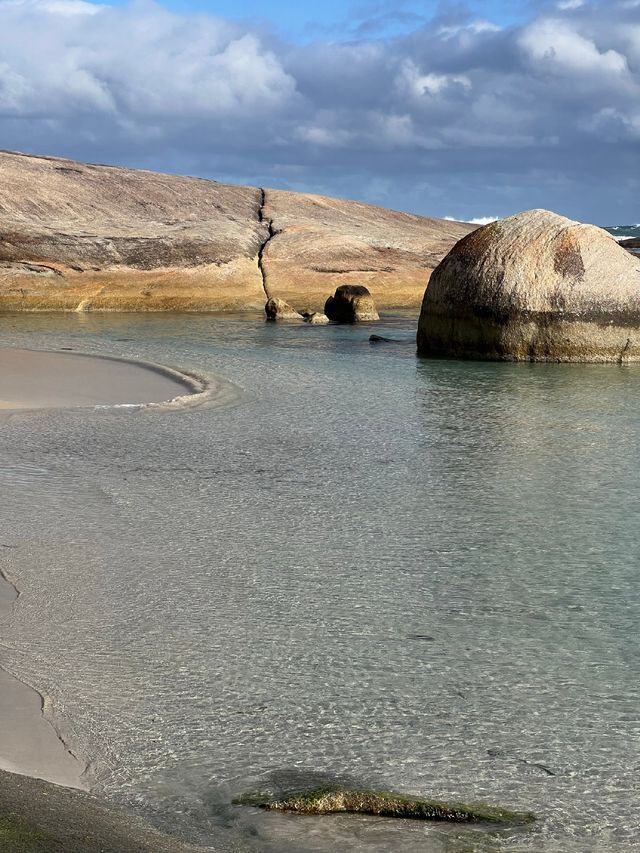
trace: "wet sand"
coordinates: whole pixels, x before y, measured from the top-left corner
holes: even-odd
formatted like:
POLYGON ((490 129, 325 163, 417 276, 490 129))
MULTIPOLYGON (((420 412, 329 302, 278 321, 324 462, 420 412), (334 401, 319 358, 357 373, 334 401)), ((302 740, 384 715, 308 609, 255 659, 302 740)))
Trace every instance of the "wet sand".
POLYGON ((0 718, 2 722, 0 729, 0 769, 45 780, 68 787, 87 788, 81 777, 85 768, 83 763, 70 753, 42 713, 42 699, 37 692, 4 671, 0 669, 0 718))
MULTIPOLYGON (((198 392, 196 385, 177 373, 150 365, 76 353, 48 352, 0 348, 0 411, 25 410, 161 403, 198 392)), ((31 776, 69 787, 86 788, 82 776, 86 765, 71 753, 44 714, 44 699, 39 693, 4 670, 0 655, 0 769, 31 776)), ((0 561, 0 622, 8 619, 19 593, 2 574, 2 565, 0 561)))
MULTIPOLYGON (((86 786, 82 778, 86 765, 70 752, 44 714, 44 699, 39 693, 1 668, 2 659, 0 655, 0 761, 0 770, 23 774, 46 780, 60 785, 84 789, 86 786)), ((9 616, 19 594, 10 582, 0 574, 0 624, 9 616)))
POLYGON ((0 348, 0 409, 9 410, 78 407, 92 407, 98 405, 130 405, 167 402, 177 397, 195 393, 198 389, 177 373, 150 365, 109 358, 74 353, 48 352, 0 348))

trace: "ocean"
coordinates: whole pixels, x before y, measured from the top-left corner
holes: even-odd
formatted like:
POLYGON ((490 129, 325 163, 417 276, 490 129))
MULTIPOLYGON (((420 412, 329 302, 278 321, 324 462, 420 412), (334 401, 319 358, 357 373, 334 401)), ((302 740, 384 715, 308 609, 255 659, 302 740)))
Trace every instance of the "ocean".
POLYGON ((328 851, 628 853, 638 847, 637 787, 640 738, 640 578, 638 573, 640 505, 640 366, 476 363, 415 358, 415 316, 387 315, 379 323, 352 327, 268 324, 256 316, 71 314, 0 316, 2 345, 74 350, 142 359, 225 380, 220 404, 175 411, 94 409, 3 416, 0 464, 2 542, 1 567, 22 592, 10 620, 3 624, 2 665, 46 695, 46 707, 71 748, 89 760, 95 793, 145 814, 158 825, 221 851, 328 851), (437 798, 495 803, 538 814, 532 827, 492 830, 344 816, 305 818, 261 813, 231 805, 232 796, 249 790, 310 785, 332 779, 437 798), (372 332, 394 340, 373 345, 372 332))
MULTIPOLYGON (((634 225, 628 225, 608 226, 604 229, 608 231, 619 241, 633 238, 640 239, 640 224, 636 224, 634 225)), ((640 249, 633 249, 633 254, 640 254, 640 249)))

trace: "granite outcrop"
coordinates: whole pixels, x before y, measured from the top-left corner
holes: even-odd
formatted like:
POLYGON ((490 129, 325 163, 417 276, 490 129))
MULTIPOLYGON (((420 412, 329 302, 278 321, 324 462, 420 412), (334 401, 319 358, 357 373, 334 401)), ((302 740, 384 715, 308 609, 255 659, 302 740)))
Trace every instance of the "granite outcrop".
POLYGON ((426 277, 456 241, 474 227, 465 224, 410 215, 356 202, 257 187, 228 185, 211 180, 0 151, 0 311, 262 311, 266 300, 275 297, 319 311, 338 285, 364 282, 380 307, 419 307, 426 277))
POLYGON ((418 351, 422 354, 498 360, 576 362, 623 362, 640 360, 640 259, 624 250, 609 233, 593 225, 584 225, 545 210, 531 210, 484 226, 457 243, 434 272, 425 293, 419 322, 418 351))

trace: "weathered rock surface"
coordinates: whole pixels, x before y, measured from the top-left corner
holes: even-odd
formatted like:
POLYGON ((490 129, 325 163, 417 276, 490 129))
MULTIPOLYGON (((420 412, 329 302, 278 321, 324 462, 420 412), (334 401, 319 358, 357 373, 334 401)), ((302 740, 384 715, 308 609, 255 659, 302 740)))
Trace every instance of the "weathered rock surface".
POLYGON ((329 319, 341 323, 353 323, 379 320, 379 316, 374 302, 368 289, 362 285, 352 285, 346 284, 337 288, 335 294, 327 299, 325 306, 325 313, 329 319))
POLYGON ((264 292, 256 257, 267 235, 267 226, 259 221, 261 194, 256 188, 227 186, 210 181, 78 163, 73 161, 0 153, 0 310, 194 310, 263 308, 264 292))
POLYGON ((381 306, 419 305, 426 277, 457 239, 470 231, 472 226, 393 212, 363 204, 294 193, 221 184, 214 181, 0 151, 0 310, 157 311, 262 310, 266 296, 319 307, 338 284, 364 281, 381 306))
POLYGON ((377 305, 384 308, 419 307, 424 290, 425 280, 456 241, 476 227, 466 224, 411 215, 357 202, 277 190, 267 190, 263 212, 264 219, 270 223, 274 235, 263 251, 267 287, 272 286, 279 295, 291 302, 311 302, 322 305, 340 284, 364 284, 370 291, 377 305))
POLYGON ((267 319, 272 321, 287 320, 303 320, 303 316, 285 301, 276 297, 268 300, 265 305, 265 311, 267 319))
POLYGON ((640 360, 640 260, 621 248, 609 233, 592 225, 583 225, 547 211, 535 209, 485 226, 458 242, 432 275, 424 297, 418 331, 418 350, 420 354, 503 360, 610 362, 640 360))

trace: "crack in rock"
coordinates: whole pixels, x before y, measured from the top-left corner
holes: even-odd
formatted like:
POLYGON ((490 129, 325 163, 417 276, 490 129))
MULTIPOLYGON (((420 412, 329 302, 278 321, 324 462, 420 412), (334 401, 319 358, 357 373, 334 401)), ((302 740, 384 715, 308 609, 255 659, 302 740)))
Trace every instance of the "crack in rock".
POLYGON ((258 265, 262 278, 263 287, 267 300, 271 299, 273 295, 268 286, 264 255, 269 242, 279 233, 274 227, 272 219, 265 216, 266 198, 266 189, 260 188, 261 197, 260 198, 260 205, 258 211, 258 219, 259 223, 266 223, 268 230, 268 235, 261 245, 258 254, 258 265))

